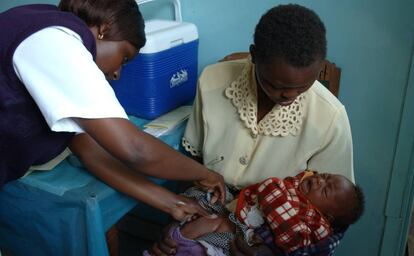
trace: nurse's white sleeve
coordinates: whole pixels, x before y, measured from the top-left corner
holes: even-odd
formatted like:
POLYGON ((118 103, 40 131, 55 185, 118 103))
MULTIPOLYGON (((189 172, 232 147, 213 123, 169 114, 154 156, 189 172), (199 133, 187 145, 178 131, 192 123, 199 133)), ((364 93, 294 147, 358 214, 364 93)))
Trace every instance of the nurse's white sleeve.
POLYGON ((183 146, 187 152, 191 153, 192 156, 202 157, 202 148, 204 144, 204 123, 202 111, 202 103, 200 87, 198 86, 197 92, 193 106, 193 111, 187 123, 186 129, 182 141, 183 146))
POLYGON ((16 50, 13 57, 14 70, 25 86, 40 109, 50 128, 54 131, 79 132, 84 132, 72 118, 127 118, 126 114, 116 97, 112 88, 101 71, 94 62, 91 54, 84 46, 78 35, 72 31, 62 27, 49 27, 36 32, 21 43, 16 50))
POLYGON ((322 145, 318 153, 314 154, 308 162, 308 169, 323 172, 338 174, 340 174, 355 182, 353 164, 353 149, 351 131, 347 114, 344 107, 341 107, 337 112, 326 134, 325 140, 322 145))

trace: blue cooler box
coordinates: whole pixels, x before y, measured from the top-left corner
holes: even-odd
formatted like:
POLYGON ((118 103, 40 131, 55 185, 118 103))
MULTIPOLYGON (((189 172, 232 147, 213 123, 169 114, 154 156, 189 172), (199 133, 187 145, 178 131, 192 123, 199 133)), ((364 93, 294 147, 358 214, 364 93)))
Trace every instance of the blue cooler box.
POLYGON ((145 23, 145 31, 147 39, 147 43, 136 57, 123 67, 120 80, 110 82, 120 102, 128 114, 147 119, 153 119, 179 106, 189 102, 194 98, 196 90, 197 76, 198 34, 196 26, 190 23, 164 20, 150 20, 145 23))

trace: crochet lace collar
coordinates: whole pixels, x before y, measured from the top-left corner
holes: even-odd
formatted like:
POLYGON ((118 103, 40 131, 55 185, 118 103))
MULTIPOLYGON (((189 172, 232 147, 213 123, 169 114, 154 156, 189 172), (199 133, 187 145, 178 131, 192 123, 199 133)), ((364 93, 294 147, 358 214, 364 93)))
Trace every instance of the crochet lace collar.
POLYGON ((240 118, 247 128, 250 129, 253 135, 279 136, 283 137, 290 134, 294 136, 298 134, 301 128, 304 112, 304 102, 306 98, 306 92, 299 95, 293 103, 287 106, 275 105, 271 111, 265 115, 261 121, 257 123, 257 88, 255 76, 254 66, 249 59, 240 76, 227 87, 225 91, 226 97, 231 100, 233 105, 237 108, 240 118))

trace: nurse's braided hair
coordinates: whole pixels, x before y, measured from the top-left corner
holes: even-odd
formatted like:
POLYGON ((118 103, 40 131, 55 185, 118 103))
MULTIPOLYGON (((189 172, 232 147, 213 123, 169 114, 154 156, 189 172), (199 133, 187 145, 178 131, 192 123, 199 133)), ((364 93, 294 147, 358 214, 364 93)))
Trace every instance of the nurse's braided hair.
POLYGON ((146 41, 144 29, 144 21, 135 0, 61 0, 58 6, 60 10, 74 13, 77 16, 83 20, 90 27, 103 25, 105 24, 109 26, 109 30, 105 34, 105 40, 120 41, 126 40, 139 49, 143 47, 146 41))

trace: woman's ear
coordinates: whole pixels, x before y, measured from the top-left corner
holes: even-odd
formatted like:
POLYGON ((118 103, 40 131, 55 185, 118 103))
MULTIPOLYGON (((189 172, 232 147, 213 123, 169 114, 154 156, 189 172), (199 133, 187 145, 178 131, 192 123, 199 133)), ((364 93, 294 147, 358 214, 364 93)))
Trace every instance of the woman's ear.
POLYGON ((250 54, 251 55, 251 59, 252 63, 256 64, 256 48, 254 44, 251 44, 249 48, 250 54))
POLYGON ((110 27, 109 25, 105 23, 106 24, 104 24, 97 26, 97 37, 100 41, 101 40, 105 38, 105 34, 109 31, 110 27))

